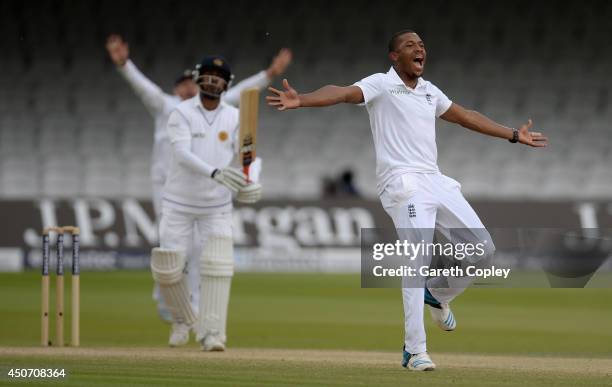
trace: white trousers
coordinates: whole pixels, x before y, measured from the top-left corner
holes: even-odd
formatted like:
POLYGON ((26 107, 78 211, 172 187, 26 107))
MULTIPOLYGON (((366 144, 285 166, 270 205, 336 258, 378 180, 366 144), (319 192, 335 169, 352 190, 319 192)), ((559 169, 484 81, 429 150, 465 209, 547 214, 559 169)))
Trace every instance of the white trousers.
MULTIPOLYGON (((401 239, 408 235, 419 238, 416 242, 423 240, 426 244, 432 242, 433 230, 440 230, 451 242, 478 243, 484 239, 490 242, 485 245, 486 257, 494 253, 494 246, 482 223, 475 212, 460 192, 460 183, 440 173, 408 173, 396 177, 387 186, 381 196, 382 205, 393 221, 401 239), (458 241, 454 233, 452 238, 448 237, 453 229, 462 229, 461 235, 462 241, 458 241)), ((405 283, 402 290, 405 319, 405 345, 408 352, 414 354, 427 351, 424 323, 424 283, 405 283)), ((430 278, 426 284, 435 298, 442 303, 448 303, 463 291, 471 283, 472 277, 430 278), (444 283, 443 287, 436 288, 436 284, 444 283)), ((430 265, 431 256, 416 258, 423 264, 430 265)))
MULTIPOLYGON (((195 312, 197 312, 199 307, 199 289, 200 285, 199 264, 199 257, 202 255, 203 247, 200 236, 196 226, 196 231, 193 232, 191 244, 185 248, 186 255, 188 260, 188 275, 187 280, 191 295, 191 302, 195 312)), ((162 215, 162 200, 163 188, 165 183, 164 179, 152 182, 152 200, 156 222, 160 226, 162 215)), ((159 311, 162 316, 169 316, 165 302, 161 296, 158 283, 155 283, 152 296, 157 305, 159 311)))
POLYGON ((232 216, 231 212, 216 213, 203 215, 197 215, 180 211, 167 207, 163 207, 159 229, 160 235, 160 248, 179 250, 186 252, 187 262, 186 272, 188 284, 190 291, 190 302, 196 315, 199 310, 200 284, 200 258, 205 242, 211 234, 232 237, 232 216))

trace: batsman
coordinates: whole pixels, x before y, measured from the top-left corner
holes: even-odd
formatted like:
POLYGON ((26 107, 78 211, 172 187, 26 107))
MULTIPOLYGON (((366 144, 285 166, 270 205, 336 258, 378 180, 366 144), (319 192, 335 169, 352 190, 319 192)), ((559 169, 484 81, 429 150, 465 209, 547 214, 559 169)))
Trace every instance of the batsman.
MULTIPOLYGON (((195 78, 199 88, 199 94, 182 102, 170 113, 167 128, 172 148, 171 163, 162 196, 162 215, 160 225, 160 247, 153 249, 151 261, 152 273, 168 306, 175 324, 183 329, 174 329, 171 341, 175 346, 188 343, 190 330, 194 332, 204 351, 225 351, 227 314, 230 292, 231 280, 234 271, 232 227, 232 193, 239 202, 254 203, 261 198, 261 185, 257 182, 261 163, 260 159, 253 159, 255 133, 242 134, 250 143, 248 149, 249 155, 241 169, 230 166, 238 147, 240 119, 238 110, 220 100, 233 75, 225 59, 219 56, 208 56, 196 67, 195 78), (197 233, 204 247, 200 259, 200 304, 198 313, 191 307, 187 279, 184 272, 187 262, 187 253, 193 232, 197 233), (250 171, 249 180, 245 173, 250 171)), ((249 115, 249 127, 254 131, 252 121, 256 121, 256 101, 258 94, 256 90, 250 90, 242 96, 246 107, 255 107, 254 114, 249 115), (255 103, 243 96, 250 96, 255 99, 255 103)))

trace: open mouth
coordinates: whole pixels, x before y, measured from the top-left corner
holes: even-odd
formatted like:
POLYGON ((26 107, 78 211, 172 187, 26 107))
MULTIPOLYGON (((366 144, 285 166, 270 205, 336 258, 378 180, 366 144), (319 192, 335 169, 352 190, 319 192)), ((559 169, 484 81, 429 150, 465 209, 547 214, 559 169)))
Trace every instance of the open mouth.
POLYGON ((424 59, 423 57, 416 57, 413 61, 417 66, 417 67, 421 68, 423 67, 424 59))

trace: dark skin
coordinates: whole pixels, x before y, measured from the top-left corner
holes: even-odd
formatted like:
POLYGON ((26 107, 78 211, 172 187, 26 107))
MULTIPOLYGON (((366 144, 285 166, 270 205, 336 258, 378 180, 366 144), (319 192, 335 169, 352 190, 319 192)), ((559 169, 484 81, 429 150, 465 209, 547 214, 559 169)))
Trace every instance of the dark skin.
MULTIPOLYGON (((218 107, 220 102, 220 98, 213 98, 202 93, 200 93, 200 97, 201 101, 202 104, 205 109, 210 111, 214 110, 218 107)), ((222 74, 217 71, 211 70, 203 73, 205 75, 212 75, 220 77, 222 77, 222 74)), ((227 90, 227 86, 226 84, 226 88, 227 90)))
MULTIPOLYGON (((344 103, 360 104, 364 102, 364 98, 361 88, 354 86, 341 87, 332 85, 325 86, 311 93, 300 94, 289 85, 288 81, 284 78, 283 83, 284 90, 278 90, 269 86, 269 91, 273 94, 266 97, 269 105, 275 107, 280 111, 305 107, 321 107, 344 103)), ((423 73, 427 55, 423 41, 416 33, 406 33, 399 36, 396 40, 394 50, 388 55, 397 73, 407 87, 414 89, 423 73)), ((451 107, 440 117, 446 121, 458 124, 468 129, 487 135, 504 139, 511 139, 513 135, 513 129, 499 124, 478 112, 466 109, 458 104, 452 103, 451 107)), ((532 122, 530 118, 526 123, 519 127, 519 142, 532 147, 546 147, 548 139, 539 132, 531 132, 532 122)))
POLYGON ((215 110, 218 106, 220 102, 220 98, 214 99, 213 99, 207 96, 201 94, 201 100, 202 104, 205 109, 210 111, 215 110))

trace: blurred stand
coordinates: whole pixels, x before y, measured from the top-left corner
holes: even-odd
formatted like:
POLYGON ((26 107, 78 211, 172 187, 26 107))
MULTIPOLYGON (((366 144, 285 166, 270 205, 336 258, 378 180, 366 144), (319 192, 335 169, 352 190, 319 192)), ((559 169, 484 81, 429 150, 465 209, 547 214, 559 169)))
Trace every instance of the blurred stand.
POLYGON ((361 196, 358 190, 355 186, 354 179, 354 174, 353 170, 347 168, 341 172, 336 178, 324 177, 322 181, 323 192, 322 193, 323 198, 359 198, 361 196))

